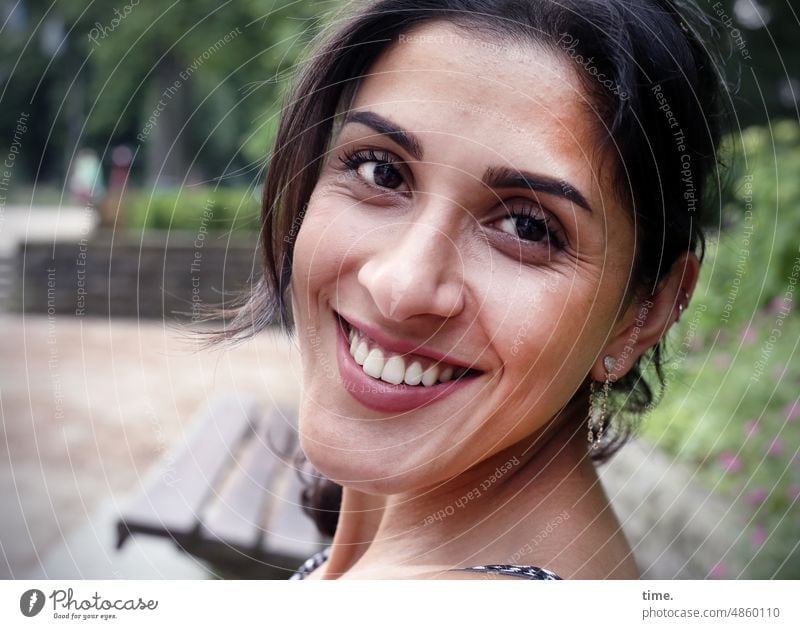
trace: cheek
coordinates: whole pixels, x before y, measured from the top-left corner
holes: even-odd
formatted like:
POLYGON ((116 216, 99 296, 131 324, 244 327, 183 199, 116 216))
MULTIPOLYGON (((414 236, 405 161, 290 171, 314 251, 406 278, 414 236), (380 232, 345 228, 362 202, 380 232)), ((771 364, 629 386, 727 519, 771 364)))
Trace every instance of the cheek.
POLYGON ((334 280, 339 272, 347 247, 347 235, 341 219, 337 220, 331 211, 324 204, 309 203, 308 209, 299 228, 294 245, 292 268, 292 291, 297 299, 309 299, 309 293, 334 280))
MULTIPOLYGON (((497 332, 493 345, 505 366, 507 373, 514 381, 529 383, 520 388, 519 395, 536 397, 543 396, 558 407, 583 380, 594 362, 605 337, 604 327, 608 319, 599 300, 596 284, 590 279, 542 271, 530 274, 526 279, 524 288, 506 281, 506 300, 497 300, 494 318, 487 324, 497 332)), ((495 281, 492 291, 495 295, 502 291, 502 282, 495 281)))
POLYGON ((499 351, 506 355, 517 356, 524 345, 530 350, 541 350, 549 346, 561 344, 565 339, 574 341, 591 307, 591 296, 595 291, 589 282, 572 273, 568 270, 556 272, 545 268, 529 268, 521 270, 509 267, 508 269, 499 269, 489 277, 486 304, 493 304, 488 309, 491 313, 490 328, 497 332, 493 335, 499 346, 499 351))

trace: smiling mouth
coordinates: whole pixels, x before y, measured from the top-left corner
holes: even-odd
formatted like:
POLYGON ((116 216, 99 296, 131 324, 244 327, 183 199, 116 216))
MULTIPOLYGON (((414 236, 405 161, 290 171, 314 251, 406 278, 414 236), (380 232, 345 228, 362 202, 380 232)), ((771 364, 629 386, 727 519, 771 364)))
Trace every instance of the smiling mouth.
POLYGON ((455 365, 410 353, 403 354, 386 349, 341 317, 337 317, 349 343, 349 353, 365 374, 373 379, 382 381, 388 384, 428 387, 456 380, 476 377, 483 372, 471 368, 455 365))

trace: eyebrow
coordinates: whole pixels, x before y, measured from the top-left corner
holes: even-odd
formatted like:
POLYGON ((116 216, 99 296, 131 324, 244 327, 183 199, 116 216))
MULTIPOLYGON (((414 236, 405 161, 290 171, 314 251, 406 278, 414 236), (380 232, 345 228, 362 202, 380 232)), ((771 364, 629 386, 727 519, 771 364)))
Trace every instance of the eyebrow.
MULTIPOLYGON (((505 166, 487 168, 482 178, 484 185, 494 188, 503 188, 507 187, 524 188, 564 198, 592 214, 593 210, 580 191, 567 181, 545 175, 516 170, 505 166)), ((412 133, 374 112, 360 110, 349 112, 343 124, 358 123, 369 127, 379 134, 387 137, 400 146, 416 160, 423 161, 423 152, 421 144, 412 133)))

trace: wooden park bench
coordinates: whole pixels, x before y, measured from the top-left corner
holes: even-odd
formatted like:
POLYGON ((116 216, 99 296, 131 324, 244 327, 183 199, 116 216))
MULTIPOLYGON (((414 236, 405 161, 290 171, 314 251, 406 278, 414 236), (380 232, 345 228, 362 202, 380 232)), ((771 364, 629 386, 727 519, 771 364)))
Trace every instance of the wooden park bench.
POLYGON ((145 481, 142 493, 123 510, 117 522, 117 549, 121 548, 132 535, 150 535, 169 539, 186 552, 211 564, 215 572, 234 578, 285 579, 304 561, 327 544, 300 506, 300 496, 303 485, 292 462, 298 440, 294 414, 276 407, 263 414, 254 400, 233 395, 216 400, 195 423, 189 435, 164 457, 152 474, 145 481))

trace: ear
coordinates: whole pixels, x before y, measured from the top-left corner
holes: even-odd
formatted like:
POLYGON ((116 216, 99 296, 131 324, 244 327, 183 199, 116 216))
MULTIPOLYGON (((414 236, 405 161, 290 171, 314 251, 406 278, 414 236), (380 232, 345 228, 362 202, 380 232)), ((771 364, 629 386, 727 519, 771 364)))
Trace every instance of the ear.
POLYGON ((603 359, 608 355, 614 359, 613 369, 610 373, 610 382, 623 377, 631 368, 643 353, 660 341, 686 308, 696 285, 700 265, 697 257, 692 251, 687 251, 678 257, 669 271, 659 282, 654 293, 648 297, 634 299, 623 315, 618 319, 611 336, 591 370, 591 378, 602 382, 607 377, 603 359))

